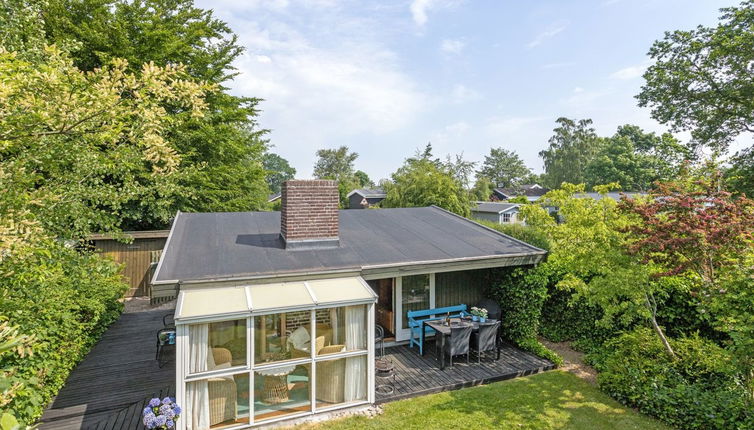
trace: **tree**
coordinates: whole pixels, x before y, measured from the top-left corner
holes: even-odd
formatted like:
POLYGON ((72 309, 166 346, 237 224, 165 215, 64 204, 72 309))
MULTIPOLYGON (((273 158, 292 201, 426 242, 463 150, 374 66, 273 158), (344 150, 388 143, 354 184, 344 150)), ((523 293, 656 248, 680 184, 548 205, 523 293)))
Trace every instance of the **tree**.
MULTIPOLYGON (((168 109, 184 110, 188 116, 201 117, 207 106, 203 98, 212 85, 195 83, 187 77, 182 66, 159 67, 153 64, 145 64, 139 73, 128 72, 128 64, 123 60, 115 60, 105 67, 86 73, 77 69, 66 54, 52 46, 39 53, 41 60, 32 62, 20 59, 15 53, 0 52, 0 74, 3 78, 3 95, 0 99, 0 189, 4 190, 0 204, 0 218, 9 235, 0 235, 0 249, 7 249, 1 241, 15 231, 21 236, 31 223, 58 237, 78 239, 94 230, 116 231, 123 219, 133 215, 127 211, 144 203, 144 196, 171 195, 179 191, 181 157, 167 138, 169 123, 168 109)), ((141 214, 165 222, 172 214, 157 202, 141 214)))
POLYGON ((382 183, 387 196, 383 202, 383 207, 421 207, 435 205, 463 216, 468 216, 470 212, 470 205, 467 192, 449 172, 429 158, 409 158, 392 176, 392 180, 382 183))
POLYGON ((754 397, 754 332, 751 305, 754 298, 754 281, 752 268, 754 261, 754 201, 744 197, 735 198, 722 187, 722 178, 719 172, 712 174, 706 173, 698 178, 690 176, 671 182, 659 184, 649 200, 626 199, 620 204, 623 210, 641 221, 626 228, 634 237, 628 248, 631 253, 639 257, 643 263, 657 265, 662 269, 652 275, 658 279, 681 276, 693 281, 692 292, 712 315, 720 328, 730 335, 733 341, 732 349, 743 371, 753 402, 754 397))
POLYGON ((266 153, 263 159, 263 165, 267 172, 266 178, 271 193, 280 193, 281 189, 282 183, 288 180, 294 179, 296 173, 296 169, 290 166, 287 160, 276 154, 272 153, 266 153))
POLYGON ((552 188, 558 188, 564 182, 579 184, 585 182, 585 169, 587 165, 595 156, 603 144, 603 139, 599 138, 592 127, 592 119, 574 120, 562 117, 557 119, 558 126, 554 130, 554 134, 549 140, 549 145, 547 149, 540 151, 539 156, 543 159, 545 170, 545 186, 552 188))
POLYGON ((342 146, 336 149, 321 149, 316 152, 317 160, 314 166, 314 177, 321 179, 333 179, 342 182, 353 180, 354 172, 354 161, 358 158, 358 154, 354 152, 350 152, 348 146, 342 146))
POLYGON ((748 196, 754 196, 754 148, 749 148, 741 152, 731 159, 731 166, 725 173, 726 179, 729 189, 735 192, 744 194, 748 196))
POLYGON ((354 171, 354 177, 359 187, 364 188, 369 188, 374 187, 374 183, 369 177, 367 173, 360 170, 354 171))
POLYGON ((526 178, 531 174, 531 170, 524 163, 515 151, 511 151, 501 148, 490 148, 490 154, 486 156, 479 171, 476 173, 480 176, 488 178, 495 186, 505 188, 511 188, 523 183, 526 178))
POLYGON ((457 154, 453 157, 448 153, 444 165, 445 168, 464 189, 468 189, 470 185, 471 177, 473 174, 476 163, 470 161, 464 160, 463 153, 457 154))
POLYGON ((650 107, 652 117, 662 123, 670 125, 673 131, 691 130, 694 145, 711 147, 716 150, 725 151, 732 140, 741 133, 754 131, 754 83, 751 65, 754 58, 754 2, 746 0, 737 7, 723 8, 719 23, 714 27, 697 26, 694 30, 666 32, 662 40, 655 41, 648 54, 654 61, 644 75, 645 82, 637 98, 641 107, 650 107))
POLYGON ((178 185, 171 193, 143 194, 139 202, 124 208, 121 228, 137 229, 165 227, 165 219, 150 215, 155 206, 174 215, 176 210, 193 211, 227 211, 264 209, 269 192, 261 159, 266 149, 265 130, 259 128, 257 122, 259 99, 228 95, 223 85, 236 74, 232 64, 243 51, 231 29, 209 11, 195 7, 191 0, 47 0, 40 17, 47 42, 69 47, 75 65, 86 72, 108 64, 114 57, 128 60, 127 70, 137 73, 141 64, 150 63, 160 66, 183 64, 185 73, 196 81, 214 84, 206 97, 208 109, 203 117, 192 116, 179 109, 165 109, 171 119, 164 135, 174 149, 182 155, 178 185))
MULTIPOLYGON (((522 210, 528 225, 546 233, 551 249, 546 265, 551 272, 565 274, 557 287, 574 292, 573 300, 585 299, 589 304, 597 304, 605 312, 601 324, 608 326, 620 323, 627 324, 638 319, 649 322, 658 338, 662 341, 669 356, 674 357, 674 352, 657 320, 660 299, 668 295, 668 285, 653 280, 653 276, 659 269, 651 262, 645 262, 627 250, 632 235, 626 230, 637 221, 617 209, 617 203, 610 198, 594 199, 577 198, 573 195, 584 192, 584 185, 564 184, 562 188, 550 191, 543 197, 550 205, 558 207, 560 222, 556 222, 541 205, 525 205, 522 210)), ((618 184, 597 187, 598 192, 605 193, 618 184)))
POLYGON ((491 197, 493 192, 494 186, 488 178, 481 176, 476 181, 471 191, 471 198, 477 201, 488 201, 491 197))

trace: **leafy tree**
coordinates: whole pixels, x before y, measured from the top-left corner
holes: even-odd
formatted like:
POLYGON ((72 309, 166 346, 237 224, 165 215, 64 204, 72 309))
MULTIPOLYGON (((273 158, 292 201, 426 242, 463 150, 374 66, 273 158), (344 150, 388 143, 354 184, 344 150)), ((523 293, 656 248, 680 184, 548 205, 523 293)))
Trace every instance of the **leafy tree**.
POLYGON ((524 180, 531 174, 531 170, 524 163, 516 152, 507 150, 503 148, 490 148, 490 154, 486 156, 477 175, 483 176, 491 180, 494 185, 499 187, 508 188, 524 183, 524 180))
POLYGON ((318 158, 314 166, 314 177, 321 179, 333 179, 341 182, 352 181, 354 176, 354 161, 358 158, 358 154, 350 151, 347 146, 342 146, 336 149, 321 149, 316 152, 318 158))
POLYGON ((754 196, 754 148, 749 148, 741 152, 731 159, 731 166, 725 173, 726 182, 730 190, 740 193, 744 193, 748 196, 754 196))
POLYGON ((543 159, 545 170, 544 185, 551 188, 556 188, 565 182, 576 184, 584 183, 586 179, 585 174, 586 166, 595 156, 603 144, 603 139, 599 138, 592 127, 592 119, 574 120, 562 117, 557 119, 558 126, 554 130, 554 134, 549 140, 549 145, 547 149, 540 151, 539 156, 543 159))
POLYGON ((244 51, 229 27, 209 11, 194 7, 192 0, 48 0, 42 14, 44 32, 47 42, 69 47, 75 65, 88 72, 109 63, 114 58, 126 58, 129 72, 137 71, 141 64, 150 63, 160 66, 184 64, 186 74, 196 80, 215 84, 205 98, 209 108, 203 117, 195 117, 179 109, 165 109, 171 118, 166 135, 177 152, 181 154, 181 176, 176 178, 178 186, 170 193, 161 192, 143 195, 139 203, 124 208, 122 228, 151 228, 164 226, 164 219, 150 214, 155 205, 162 211, 221 211, 264 209, 268 192, 262 160, 266 148, 265 131, 259 128, 257 122, 259 99, 233 96, 226 93, 223 84, 236 75, 232 62, 244 51))
POLYGON ((130 208, 152 203, 141 215, 165 222, 173 214, 157 200, 159 196, 175 194, 179 188, 176 183, 183 173, 179 169, 181 157, 166 138, 168 123, 167 109, 182 109, 188 116, 201 117, 206 109, 204 94, 211 86, 187 80, 183 66, 160 67, 146 63, 139 73, 130 73, 126 61, 119 60, 87 74, 76 68, 69 57, 55 47, 49 47, 39 54, 43 60, 32 62, 20 59, 15 53, 0 52, 0 74, 3 78, 3 95, 0 99, 0 189, 4 190, 0 203, 1 223, 9 229, 7 236, 0 235, 0 248, 5 249, 2 239, 14 240, 12 232, 24 233, 23 222, 31 223, 54 235, 66 238, 78 238, 94 230, 111 231, 118 228, 122 219, 132 216, 130 208), (156 196, 154 203, 145 196, 156 196))
POLYGON ((493 192, 494 186, 488 178, 484 177, 479 177, 476 181, 471 191, 471 199, 478 201, 488 201, 491 197, 493 192))
POLYGON ((449 153, 446 158, 446 162, 444 164, 445 169, 449 172, 464 189, 469 189, 471 178, 474 172, 475 162, 464 160, 463 153, 454 155, 452 157, 449 153))
POLYGON ((619 127, 615 135, 610 138, 604 139, 604 144, 586 166, 584 174, 586 180, 586 184, 590 187, 614 182, 619 183, 622 189, 633 191, 646 191, 652 188, 654 182, 659 180, 666 181, 675 178, 686 162, 691 159, 691 152, 669 133, 659 136, 654 133, 647 133, 639 127, 634 125, 624 125, 619 127))
POLYGON ((627 228, 637 238, 629 245, 629 250, 644 262, 658 265, 663 269, 653 275, 658 278, 683 276, 694 281, 692 292, 699 298, 702 306, 715 311, 713 315, 734 340, 733 349, 739 353, 739 360, 744 368, 750 392, 754 401, 754 329, 747 327, 752 320, 751 307, 743 304, 754 297, 754 282, 751 277, 754 260, 754 201, 744 197, 735 198, 721 187, 721 173, 706 175, 699 178, 687 177, 677 181, 659 184, 652 194, 653 199, 644 201, 629 199, 623 201, 621 207, 642 221, 627 228))
POLYGON ((719 24, 714 27, 697 26, 694 30, 666 32, 664 38, 655 42, 648 53, 654 62, 644 74, 645 82, 638 97, 640 107, 650 106, 652 117, 664 124, 669 124, 674 131, 691 130, 694 144, 706 146, 719 150, 726 150, 730 142, 741 133, 754 131, 754 82, 751 78, 752 74, 751 64, 754 57, 754 2, 746 0, 737 7, 723 8, 719 24))
POLYGON ((288 180, 294 179, 296 173, 296 169, 290 166, 287 160, 276 154, 272 153, 266 153, 263 159, 263 165, 267 172, 267 182, 271 193, 279 193, 281 190, 282 183, 288 180))
MULTIPOLYGON (((667 296, 669 289, 667 284, 654 281, 653 276, 659 269, 651 262, 645 262, 627 251, 632 236, 626 230, 637 221, 625 213, 618 211, 616 202, 609 198, 595 199, 575 198, 574 194, 584 192, 584 185, 564 184, 562 188, 550 191, 543 197, 550 204, 559 208, 559 217, 562 222, 556 222, 541 205, 525 205, 522 210, 528 225, 544 231, 547 235, 551 251, 545 264, 552 273, 565 273, 556 286, 574 292, 573 300, 586 300, 587 304, 599 305, 603 310, 602 326, 625 325, 636 320, 648 321, 670 356, 675 354, 658 322, 658 306, 662 303, 660 299, 667 296)), ((618 184, 597 187, 598 192, 605 193, 618 184)))
POLYGON ((367 173, 360 170, 354 171, 354 177, 359 187, 364 188, 369 188, 374 187, 374 183, 369 177, 367 173))
POLYGON ((458 182, 453 175, 429 157, 423 158, 409 158, 392 176, 392 180, 382 183, 387 196, 383 202, 383 207, 421 207, 435 205, 463 216, 468 216, 470 212, 470 204, 466 190, 458 182))

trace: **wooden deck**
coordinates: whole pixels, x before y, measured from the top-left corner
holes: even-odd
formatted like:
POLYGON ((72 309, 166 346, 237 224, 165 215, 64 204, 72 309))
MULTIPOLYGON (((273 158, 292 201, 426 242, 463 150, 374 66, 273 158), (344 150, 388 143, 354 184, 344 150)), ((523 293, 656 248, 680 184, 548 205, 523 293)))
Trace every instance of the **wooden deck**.
MULTIPOLYGON (((71 429, 112 430, 131 430, 140 428, 141 412, 149 398, 173 395, 175 391, 174 349, 167 349, 167 364, 160 369, 155 359, 155 333, 162 325, 162 316, 172 311, 166 309, 126 313, 111 327, 82 363, 73 371, 66 384, 42 416, 39 428, 43 430, 71 429)), ((441 371, 433 354, 434 348, 430 341, 424 357, 419 356, 417 348, 398 346, 386 348, 385 355, 393 359, 396 369, 396 380, 393 394, 376 396, 379 403, 488 383, 549 370, 554 367, 552 363, 508 345, 503 348, 499 361, 487 359, 478 365, 473 359, 470 364, 458 363, 441 371)))
POLYGON ((155 358, 156 331, 162 327, 162 316, 173 311, 163 309, 129 313, 124 313, 119 320, 113 324, 85 359, 72 373, 63 388, 42 416, 39 428, 43 430, 67 429, 128 430, 140 428, 139 423, 141 412, 150 397, 162 397, 174 394, 175 374, 174 348, 166 348, 167 363, 160 369, 155 358))
POLYGON ((385 356, 393 360, 396 370, 396 377, 393 394, 377 395, 377 403, 381 403, 423 395, 489 383, 537 373, 555 368, 554 364, 547 360, 540 358, 509 345, 504 346, 499 360, 483 357, 482 362, 478 364, 473 354, 468 365, 465 361, 465 357, 458 357, 453 366, 440 370, 438 361, 435 359, 433 343, 428 343, 425 347, 425 356, 420 356, 416 347, 400 346, 386 348, 385 356))

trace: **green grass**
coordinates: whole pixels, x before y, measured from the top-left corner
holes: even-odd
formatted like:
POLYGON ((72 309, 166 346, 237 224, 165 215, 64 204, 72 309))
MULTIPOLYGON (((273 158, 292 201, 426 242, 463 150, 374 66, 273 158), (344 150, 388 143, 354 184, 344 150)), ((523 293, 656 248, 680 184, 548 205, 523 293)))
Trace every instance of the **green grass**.
POLYGON ((492 429, 603 429, 616 430, 639 429, 669 429, 664 425, 619 404, 597 389, 571 374, 561 371, 552 371, 547 373, 476 387, 424 396, 386 404, 384 414, 371 420, 360 415, 326 422, 306 428, 334 430, 341 429, 492 429))

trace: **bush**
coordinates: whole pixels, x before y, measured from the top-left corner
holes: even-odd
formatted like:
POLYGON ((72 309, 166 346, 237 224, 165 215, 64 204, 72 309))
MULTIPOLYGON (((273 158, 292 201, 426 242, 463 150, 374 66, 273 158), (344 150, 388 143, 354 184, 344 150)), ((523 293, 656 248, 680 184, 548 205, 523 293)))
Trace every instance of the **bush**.
POLYGON ((573 300, 573 292, 556 288, 553 281, 548 290, 548 296, 543 306, 540 330, 541 335, 554 342, 573 341, 575 348, 587 352, 600 347, 603 342, 616 334, 616 329, 601 326, 597 323, 602 317, 602 309, 597 305, 590 305, 583 299, 573 300))
POLYGON ((550 251, 550 245, 546 234, 540 230, 533 227, 521 224, 502 224, 484 220, 474 220, 477 222, 502 233, 542 249, 550 251))
POLYGON ((521 348, 553 362, 558 365, 562 365, 562 359, 537 341, 537 336, 542 307, 547 294, 547 286, 549 282, 549 273, 541 269, 543 265, 535 268, 492 269, 490 273, 492 278, 487 296, 497 301, 501 307, 503 318, 501 324, 501 333, 504 338, 512 342, 521 348))
POLYGON ((675 360, 666 354, 660 341, 650 329, 641 328, 631 332, 625 333, 607 342, 599 353, 591 354, 592 361, 599 372, 598 381, 601 389, 625 405, 637 408, 643 413, 657 418, 672 426, 685 429, 754 429, 754 414, 747 402, 745 391, 737 382, 735 369, 727 352, 716 344, 697 335, 670 341, 677 355, 675 360))
POLYGON ((36 336, 31 344, 32 354, 23 358, 16 355, 5 355, 0 360, 0 367, 12 370, 12 375, 6 383, 19 382, 23 384, 5 408, 23 423, 30 424, 41 415, 42 410, 63 385, 70 372, 85 355, 111 323, 117 319, 123 307, 119 301, 127 287, 123 282, 117 265, 94 254, 71 249, 56 241, 47 241, 34 248, 31 255, 23 259, 6 258, 0 265, 0 272, 3 276, 0 298, 0 314, 8 317, 10 325, 18 326, 20 333, 36 336))

